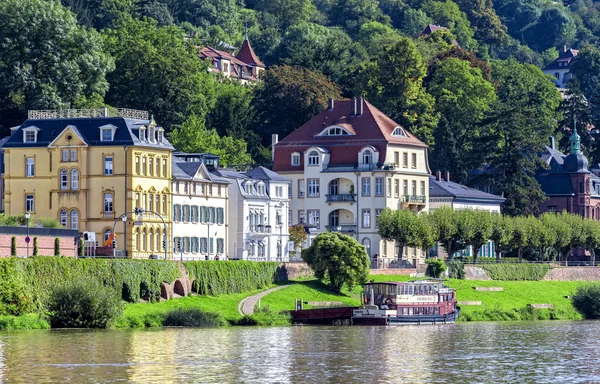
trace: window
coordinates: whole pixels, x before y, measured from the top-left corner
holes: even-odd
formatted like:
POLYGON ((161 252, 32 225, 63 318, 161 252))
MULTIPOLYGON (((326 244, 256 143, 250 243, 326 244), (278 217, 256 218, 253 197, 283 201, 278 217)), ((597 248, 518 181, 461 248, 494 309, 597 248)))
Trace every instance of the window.
POLYGON ((154 161, 152 157, 150 157, 149 160, 149 172, 150 176, 153 176, 154 174, 154 161))
POLYGON ((79 218, 78 211, 76 210, 72 210, 71 213, 71 224, 70 229, 73 230, 78 230, 79 224, 79 218))
POLYGON ((111 193, 104 193, 104 212, 113 212, 113 194, 111 193))
POLYGON ((400 163, 400 159, 399 152, 397 151, 395 152, 394 153, 394 163, 395 167, 399 167, 400 163))
POLYGON ((408 153, 404 152, 403 153, 403 167, 406 168, 408 167, 408 153))
POLYGON ((375 227, 378 227, 379 220, 382 210, 383 209, 376 209, 375 212, 375 227))
POLYGON ((306 211, 300 210, 298 212, 299 223, 306 223, 306 219, 305 212, 306 211))
POLYGON ((396 179, 394 179, 394 197, 399 197, 399 184, 400 180, 396 179))
POLYGON ((291 165, 294 166, 299 166, 300 164, 300 154, 298 153, 293 153, 291 156, 291 165))
POLYGON ((26 201, 26 212, 35 212, 34 199, 34 195, 32 194, 27 194, 25 199, 26 201))
POLYGON ((79 173, 77 169, 72 169, 70 173, 71 175, 71 190, 78 190, 79 188, 79 173))
POLYGON ((420 184, 421 196, 425 196, 426 195, 425 190, 425 181, 421 181, 420 184))
POLYGON ((555 78, 558 80, 560 80, 560 72, 556 72, 555 74, 555 78))
POLYGON ((147 175, 147 159, 144 155, 144 157, 142 157, 142 171, 143 175, 147 175))
POLYGON ((145 128, 141 127, 143 128, 140 128, 139 133, 139 140, 142 141, 146 141, 145 134, 145 128))
POLYGON ((151 125, 148 128, 148 140, 151 142, 155 142, 155 127, 151 125))
POLYGON ((377 178, 375 179, 376 185, 375 183, 376 188, 375 192, 375 196, 382 196, 384 195, 383 184, 383 178, 377 178))
POLYGON ((548 206, 548 211, 551 212, 555 212, 553 213, 557 212, 557 206, 548 206))
POLYGON ((113 157, 111 156, 106 156, 104 159, 104 175, 113 175, 113 157))
POLYGON ((387 197, 391 197, 392 195, 392 180, 393 179, 389 178, 387 180, 387 197))
POLYGON ((26 176, 29 177, 34 177, 35 175, 35 159, 33 158, 27 158, 26 161, 26 176))
POLYGON ((319 155, 317 151, 312 151, 309 153, 308 160, 308 165, 319 165, 319 155))
POLYGON ((319 189, 319 179, 308 179, 308 197, 319 197, 320 192, 319 189))
POLYGON ((105 128, 101 130, 101 141, 112 141, 113 137, 112 136, 112 129, 108 128, 105 128))
POLYGON ((64 168, 60 170, 60 189, 63 190, 67 190, 68 188, 68 173, 67 169, 64 169, 64 168))
POLYGON ((142 240, 141 249, 142 251, 146 251, 147 245, 147 229, 145 228, 143 229, 142 240))
POLYGON ((365 164, 371 164, 372 160, 372 152, 369 150, 367 150, 363 152, 362 157, 362 163, 365 164))
POLYGON ((403 195, 408 195, 408 182, 409 181, 405 180, 403 182, 403 195))
POLYGON ((411 156, 411 168, 415 169, 416 167, 417 169, 417 155, 416 153, 412 153, 411 156))
POLYGON ((392 135, 393 136, 407 137, 407 135, 403 128, 399 126, 393 130, 392 135))
POLYGON ((279 186, 280 187, 276 187, 276 196, 279 197, 283 197, 283 187, 279 186))
POLYGON ((69 160, 69 150, 67 149, 63 149, 61 152, 61 161, 64 162, 68 162, 69 160))
POLYGON ((365 196, 369 196, 371 195, 370 182, 370 177, 363 177, 362 180, 362 195, 365 196))
POLYGON ((371 225, 371 214, 370 209, 363 209, 362 212, 362 227, 365 228, 369 228, 371 225))
POLYGON ((135 158, 135 171, 138 176, 140 173, 140 158, 141 157, 137 156, 135 158))
POLYGON ((148 202, 149 202, 148 210, 151 212, 155 211, 154 210, 154 196, 153 194, 149 194, 149 198, 148 202))
POLYGON ((304 198, 305 196, 305 180, 301 179, 302 180, 298 180, 298 197, 300 198, 304 198))
POLYGON ((217 253, 221 254, 224 253, 224 239, 220 238, 218 238, 217 241, 217 253))
POLYGON ((67 227, 68 221, 68 215, 67 210, 61 210, 60 213, 60 225, 65 228, 69 228, 67 227))
POLYGON ((309 210, 307 211, 308 217, 308 224, 317 226, 318 228, 320 225, 320 211, 318 210, 309 210))
POLYGON ((166 177, 167 175, 167 160, 165 159, 164 158, 162 162, 163 166, 163 177, 166 177))
POLYGON ((156 166, 156 176, 159 177, 160 177, 160 158, 157 157, 155 162, 156 166))
POLYGON ((348 135, 352 135, 351 133, 344 129, 340 127, 331 127, 327 128, 318 135, 323 136, 331 136, 348 135))
POLYGON ((106 229, 103 233, 103 241, 105 242, 109 240, 110 236, 112 233, 113 232, 109 229, 106 229))
POLYGON ((75 162, 73 161, 77 161, 77 154, 76 149, 70 149, 70 161, 75 162))
POLYGON ((411 183, 412 189, 412 195, 415 196, 417 195, 417 183, 414 179, 411 183))
POLYGON ((292 212, 290 209, 288 212, 288 227, 292 225, 292 220, 293 222, 292 216, 292 212))
POLYGON ((32 143, 36 142, 37 131, 35 130, 24 130, 24 143, 32 143))

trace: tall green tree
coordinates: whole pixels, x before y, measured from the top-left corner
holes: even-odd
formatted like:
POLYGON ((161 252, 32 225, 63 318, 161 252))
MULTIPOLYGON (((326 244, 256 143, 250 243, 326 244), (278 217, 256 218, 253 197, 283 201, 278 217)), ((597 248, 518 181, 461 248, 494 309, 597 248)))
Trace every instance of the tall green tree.
POLYGON ((456 244, 460 241, 457 216, 451 207, 442 207, 433 211, 430 215, 433 225, 437 228, 438 240, 439 242, 446 251, 448 255, 448 261, 452 261, 454 258, 454 253, 459 250, 462 249, 460 244, 456 244))
POLYGON ((6 134, 9 127, 22 123, 28 109, 42 109, 87 107, 90 100, 101 101, 109 86, 105 75, 114 68, 114 62, 105 51, 101 37, 94 31, 78 25, 75 16, 57 1, 51 0, 2 0, 0 6, 0 113, 3 117, 0 123, 1 130, 6 134))
POLYGON ((408 210, 394 210, 387 208, 380 214, 378 225, 378 234, 384 239, 390 241, 395 241, 397 246, 400 250, 399 258, 401 257, 405 246, 413 246, 420 247, 423 243, 422 238, 427 239, 428 234, 420 222, 420 218, 414 213, 408 210))
POLYGON ((357 33, 363 24, 373 21, 377 21, 386 24, 390 23, 389 17, 384 14, 378 6, 378 2, 370 0, 333 0, 329 14, 329 18, 332 25, 340 26, 346 30, 352 36, 357 33))
POLYGON ((473 39, 474 31, 470 28, 470 23, 465 13, 461 11, 457 4, 453 0, 440 1, 426 0, 421 7, 421 8, 429 17, 433 19, 436 24, 450 29, 457 37, 458 43, 467 50, 474 50, 477 46, 477 41, 473 39))
POLYGON ((370 269, 370 260, 365 248, 353 238, 336 232, 326 232, 318 235, 313 241, 310 247, 302 251, 302 258, 311 268, 314 272, 316 277, 328 284, 330 290, 334 292, 340 292, 344 284, 351 290, 357 285, 365 282, 370 269))
POLYGON ((98 30, 114 27, 120 19, 128 17, 132 15, 136 9, 136 0, 61 0, 61 3, 72 11, 76 15, 78 23, 85 26, 94 28, 98 30))
POLYGON ((316 8, 310 0, 259 0, 255 6, 254 9, 271 15, 274 19, 278 28, 284 31, 288 29, 291 26, 303 22, 309 21, 316 13, 316 8))
POLYGON ((384 47, 378 57, 373 57, 369 63, 357 69, 355 74, 356 82, 355 94, 363 94, 372 103, 393 119, 429 145, 433 145, 433 131, 438 121, 438 115, 434 109, 434 99, 427 92, 423 86, 423 79, 426 73, 426 69, 421 57, 412 41, 406 38, 401 38, 399 42, 391 46, 384 47))
POLYGON ((445 120, 440 133, 435 134, 436 143, 431 157, 433 169, 450 171, 457 182, 466 183, 469 171, 478 166, 482 162, 481 153, 474 150, 480 135, 479 126, 482 119, 491 109, 491 104, 495 101, 496 97, 493 85, 484 79, 480 70, 470 66, 469 62, 454 58, 449 58, 437 62, 431 70, 430 80, 428 84, 428 91, 436 100, 436 109, 445 120))
POLYGON ((484 157, 489 167, 483 176, 489 181, 493 180, 496 190, 506 198, 503 208, 504 212, 510 215, 526 215, 538 212, 538 204, 547 198, 535 178, 535 172, 542 165, 538 155, 556 128, 557 112, 561 97, 553 82, 538 68, 528 64, 519 64, 513 60, 494 62, 492 75, 498 85, 497 98, 486 118, 479 143, 479 149, 487 153, 484 157))
POLYGON ((513 218, 497 214, 493 214, 490 216, 491 232, 489 239, 494 242, 494 250, 497 262, 499 263, 502 253, 511 249, 511 244, 513 240, 514 224, 513 218))
POLYGON ((472 212, 472 217, 474 224, 474 228, 472 235, 468 241, 469 245, 471 245, 473 249, 473 260, 477 262, 479 251, 482 246, 486 244, 491 238, 494 230, 493 225, 498 223, 497 221, 493 221, 493 217, 490 212, 477 210, 472 212))
POLYGON ((530 246, 535 248, 536 235, 537 235, 536 229, 539 224, 539 220, 533 216, 519 216, 515 217, 509 217, 511 224, 510 244, 512 248, 517 250, 518 260, 520 264, 522 262, 523 250, 530 246))

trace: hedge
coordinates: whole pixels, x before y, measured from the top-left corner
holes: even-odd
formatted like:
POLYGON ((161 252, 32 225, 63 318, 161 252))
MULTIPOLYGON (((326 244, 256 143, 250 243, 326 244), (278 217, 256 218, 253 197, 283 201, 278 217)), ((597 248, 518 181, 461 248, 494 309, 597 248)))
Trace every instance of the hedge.
POLYGON ((201 295, 216 295, 236 293, 263 288, 273 283, 284 279, 283 277, 279 277, 278 272, 279 263, 271 262, 231 261, 232 262, 214 261, 196 261, 183 263, 190 278, 194 280, 192 291, 201 295))
POLYGON ((521 281, 525 280, 534 281, 542 280, 552 267, 547 264, 482 264, 484 265, 477 265, 482 268, 492 280, 506 280, 521 281))
POLYGON ((144 260, 120 260, 80 259, 38 256, 29 258, 0 258, 0 315, 18 315, 26 313, 43 311, 47 302, 49 292, 56 286, 64 282, 90 278, 110 287, 121 293, 123 299, 130 302, 138 302, 142 293, 149 299, 160 297, 160 285, 163 281, 172 282, 182 274, 178 264, 170 261, 144 260))

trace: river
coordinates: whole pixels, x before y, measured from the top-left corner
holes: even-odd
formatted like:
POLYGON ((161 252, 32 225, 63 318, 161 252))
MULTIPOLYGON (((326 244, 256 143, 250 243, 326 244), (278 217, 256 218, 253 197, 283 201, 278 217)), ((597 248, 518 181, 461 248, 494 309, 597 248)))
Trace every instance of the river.
POLYGON ((0 383, 120 383, 400 383, 557 383, 600 382, 600 322, 539 321, 541 322, 461 323, 454 325, 382 327, 230 327, 215 329, 171 328, 143 330, 69 330, 0 332, 0 383))

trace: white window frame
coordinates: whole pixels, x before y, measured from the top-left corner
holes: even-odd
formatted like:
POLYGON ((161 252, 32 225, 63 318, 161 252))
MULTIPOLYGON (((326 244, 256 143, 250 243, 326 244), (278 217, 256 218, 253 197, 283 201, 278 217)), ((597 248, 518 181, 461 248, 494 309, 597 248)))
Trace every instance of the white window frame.
POLYGON ((23 129, 23 142, 26 143, 33 143, 37 142, 37 134, 39 130, 37 127, 28 127, 23 129), (32 137, 28 136, 32 135, 32 137))
POLYGON ((405 131, 402 127, 398 126, 393 130, 392 135, 392 136, 407 137, 408 137, 405 131))
POLYGON ((25 196, 26 208, 25 206, 26 212, 35 212, 35 198, 34 194, 26 194, 25 196))
POLYGON ((307 197, 312 198, 318 198, 320 195, 320 180, 318 179, 308 179, 308 192, 307 197))
POLYGON ((113 175, 113 157, 112 155, 110 156, 105 156, 104 159, 104 176, 113 175))
POLYGON ((59 172, 59 176, 60 190, 68 190, 69 188, 69 172, 66 168, 62 168, 59 172))
POLYGON ((71 211, 70 216, 70 229, 73 230, 78 230, 79 226, 79 214, 78 210, 75 209, 71 211))
POLYGON ((301 157, 300 153, 296 152, 293 152, 291 156, 291 165, 294 166, 300 166, 301 164, 301 157))
POLYGON ((309 225, 314 225, 318 227, 320 227, 320 210, 307 210, 307 214, 308 222, 309 225))
POLYGON ((371 178, 369 177, 363 177, 362 180, 362 196, 371 196, 371 183, 370 185, 371 178))
POLYGON ((70 228, 68 226, 69 223, 68 218, 68 213, 66 209, 64 209, 60 211, 59 215, 59 219, 60 225, 66 229, 70 228))
POLYGON ((108 192, 103 194, 104 202, 103 206, 104 212, 110 213, 113 212, 114 207, 113 206, 114 201, 113 200, 113 193, 110 193, 108 192))
POLYGON ((113 126, 102 126, 104 127, 100 127, 100 141, 103 142, 113 141, 114 139, 115 127, 113 126), (106 136, 105 138, 106 133, 110 133, 110 138, 109 140, 106 136))
POLYGON ((69 150, 67 149, 62 149, 61 152, 61 161, 64 162, 68 162, 69 160, 69 150))
POLYGON ((383 196, 385 195, 384 190, 384 178, 376 178, 375 181, 375 196, 383 196))
POLYGON ((318 151, 314 150, 313 150, 309 152, 308 157, 308 165, 311 166, 318 166, 320 162, 320 156, 318 151))
POLYGON ((369 149, 368 149, 364 151, 363 152, 361 156, 361 163, 364 165, 368 165, 372 164, 373 160, 373 152, 369 149))
POLYGON ((73 190, 78 190, 79 188, 79 173, 78 169, 75 168, 70 171, 70 189, 73 190))
POLYGON ((34 177, 35 175, 35 158, 26 158, 26 177, 34 177))
POLYGON ((298 198, 305 198, 306 194, 306 187, 305 189, 306 184, 304 179, 300 179, 299 181, 298 179, 298 198))
POLYGON ((370 228, 371 226, 371 210, 369 209, 362 209, 361 212, 361 216, 362 220, 361 220, 363 229, 364 228, 370 228))

